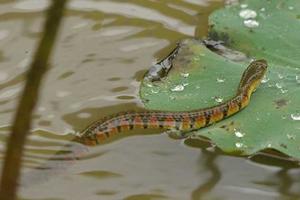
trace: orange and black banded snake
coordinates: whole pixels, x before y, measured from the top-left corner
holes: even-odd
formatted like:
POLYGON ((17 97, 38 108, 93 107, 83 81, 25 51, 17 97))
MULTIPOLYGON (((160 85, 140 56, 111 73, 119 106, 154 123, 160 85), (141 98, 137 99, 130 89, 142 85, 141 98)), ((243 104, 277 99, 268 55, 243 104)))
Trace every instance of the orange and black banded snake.
POLYGON ((249 104, 251 95, 256 89, 259 86, 262 79, 267 70, 267 63, 264 59, 251 62, 244 72, 241 79, 235 96, 225 102, 215 106, 211 107, 194 110, 183 112, 163 111, 151 110, 139 112, 131 112, 119 113, 111 117, 99 120, 87 127, 75 140, 87 145, 94 145, 103 143, 108 139, 122 132, 134 129, 145 129, 149 128, 154 129, 172 130, 172 129, 184 132, 196 130, 210 125, 235 114, 244 108, 249 104))

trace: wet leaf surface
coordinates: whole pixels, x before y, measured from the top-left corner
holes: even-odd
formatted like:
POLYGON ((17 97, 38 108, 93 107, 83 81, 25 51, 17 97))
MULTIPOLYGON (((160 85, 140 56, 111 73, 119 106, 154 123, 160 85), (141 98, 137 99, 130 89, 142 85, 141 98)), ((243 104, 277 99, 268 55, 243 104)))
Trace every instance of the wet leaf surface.
MULTIPOLYGON (((268 148, 275 149, 297 159, 300 158, 300 67, 299 63, 300 55, 300 39, 298 35, 300 30, 300 22, 298 18, 300 7, 300 2, 295 0, 283 1, 279 0, 269 1, 254 0, 250 1, 243 1, 237 5, 227 7, 213 13, 210 18, 211 29, 210 35, 213 39, 224 41, 227 46, 244 53, 251 58, 259 59, 263 58, 268 61, 269 67, 267 75, 260 87, 252 96, 249 106, 237 114, 212 126, 196 131, 194 135, 208 137, 219 147, 226 152, 242 155, 249 155, 268 148), (250 17, 244 14, 246 10, 250 17)), ((208 50, 201 42, 194 40, 185 40, 180 44, 177 57, 172 61, 173 66, 167 77, 158 82, 144 81, 140 91, 141 96, 147 108, 154 109, 178 111, 197 109, 215 105, 234 96, 242 73, 247 66, 249 62, 233 62, 208 50)))

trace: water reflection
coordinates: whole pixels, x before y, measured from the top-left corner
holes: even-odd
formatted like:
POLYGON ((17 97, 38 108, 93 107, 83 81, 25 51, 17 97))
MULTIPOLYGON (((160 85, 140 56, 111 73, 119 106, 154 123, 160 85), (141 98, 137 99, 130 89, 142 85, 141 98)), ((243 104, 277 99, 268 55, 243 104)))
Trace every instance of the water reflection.
POLYGON ((191 199, 194 200, 198 200, 203 199, 207 193, 210 193, 218 183, 222 177, 222 175, 217 163, 215 162, 218 157, 218 153, 214 151, 212 152, 206 149, 213 148, 208 142, 198 142, 198 145, 201 144, 201 157, 199 158, 199 162, 201 162, 201 166, 204 166, 204 168, 210 175, 210 177, 204 183, 200 185, 195 189, 193 191, 191 195, 191 199))
POLYGON ((112 106, 99 107, 91 108, 85 108, 72 113, 65 114, 62 118, 65 122, 71 125, 73 130, 77 132, 79 132, 83 131, 83 128, 86 127, 93 122, 105 117, 115 114, 122 111, 130 111, 128 110, 135 111, 140 111, 145 109, 140 107, 135 103, 122 103, 124 104, 119 104, 112 106), (79 116, 83 114, 85 114, 89 116, 85 118, 79 116))
MULTIPOLYGON (((279 193, 282 195, 282 198, 286 198, 287 197, 293 199, 299 199, 300 197, 300 195, 299 190, 293 189, 294 188, 299 188, 299 185, 298 187, 294 187, 293 188, 294 184, 298 185, 300 179, 299 178, 297 179, 290 175, 289 172, 291 170, 287 169, 282 169, 275 175, 277 175, 279 183, 278 188, 279 193)), ((296 176, 294 177, 299 177, 299 173, 300 171, 298 169, 298 176, 296 176)))
POLYGON ((207 171, 210 172, 211 176, 205 183, 200 185, 192 192, 191 197, 192 200, 202 200, 205 195, 206 194, 211 192, 214 188, 221 178, 221 173, 217 165, 214 163, 215 159, 219 156, 214 152, 210 152, 206 150, 202 150, 202 152, 201 156, 204 156, 205 164, 206 165, 204 165, 207 171))
MULTIPOLYGON (((201 37, 207 34, 207 20, 209 12, 223 5, 221 1, 166 0, 162 1, 146 0, 142 1, 136 0, 125 1, 119 0, 103 1, 81 0, 72 0, 65 16, 65 21, 52 62, 52 66, 45 81, 40 104, 35 113, 33 134, 27 142, 21 192, 28 199, 126 199, 130 200, 139 199, 222 199, 226 197, 232 199, 269 199, 268 193, 261 195, 264 190, 279 198, 300 198, 296 190, 299 186, 299 173, 298 166, 287 161, 277 160, 278 166, 265 157, 261 157, 262 162, 224 155, 220 151, 210 152, 211 144, 186 141, 184 146, 179 141, 173 140, 164 135, 140 133, 145 135, 125 138, 100 147, 88 148, 72 141, 74 136, 70 133, 81 131, 90 123, 100 118, 120 111, 141 109, 138 95, 139 83, 145 72, 151 64, 167 56, 179 40, 189 37, 201 37)), ((17 88, 21 88, 27 66, 39 34, 39 28, 43 18, 43 11, 47 5, 46 0, 24 0, 20 1, 2 0, 0 4, 0 62, 1 66, 0 77, 0 111, 1 128, 0 132, 1 154, 6 140, 10 122, 18 95, 17 88)))
MULTIPOLYGON (((296 199, 300 198, 300 194, 296 188, 299 188, 299 175, 300 171, 299 166, 299 161, 289 157, 279 152, 272 150, 268 150, 263 152, 259 152, 256 154, 250 157, 250 161, 257 166, 262 167, 268 169, 268 165, 274 172, 265 177, 252 178, 252 182, 260 188, 270 188, 275 191, 277 191, 277 195, 273 193, 274 194, 268 194, 263 189, 257 190, 254 188, 239 188, 241 193, 243 189, 247 193, 249 192, 258 195, 266 195, 277 196, 281 198, 287 198, 296 199)), ((202 199, 213 190, 216 190, 216 185, 221 181, 222 177, 222 165, 216 162, 217 158, 222 157, 226 155, 208 140, 204 138, 200 139, 186 139, 185 144, 194 148, 201 149, 201 154, 198 160, 202 163, 199 165, 209 172, 211 176, 202 184, 192 192, 191 199, 202 199)), ((239 168, 239 165, 234 168, 239 168)))
POLYGON ((259 153, 256 155, 251 157, 251 161, 265 165, 270 166, 277 166, 278 170, 273 174, 264 180, 255 182, 255 184, 262 185, 276 189, 282 198, 287 198, 296 199, 300 198, 300 193, 294 188, 299 188, 299 175, 300 171, 299 166, 299 160, 294 160, 286 156, 281 154, 282 153, 272 151, 272 155, 264 152, 259 153))

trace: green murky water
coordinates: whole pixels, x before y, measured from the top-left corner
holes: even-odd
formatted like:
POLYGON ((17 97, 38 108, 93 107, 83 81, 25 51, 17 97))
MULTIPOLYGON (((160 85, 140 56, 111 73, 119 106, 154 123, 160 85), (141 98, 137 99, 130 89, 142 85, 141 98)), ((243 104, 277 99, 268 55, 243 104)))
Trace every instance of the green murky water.
MULTIPOLYGON (((166 56, 180 39, 188 37, 201 37, 207 34, 207 18, 209 13, 223 5, 223 1, 195 0, 71 0, 69 3, 49 71, 43 84, 42 96, 35 112, 33 133, 27 144, 20 190, 20 195, 25 199, 61 199, 65 200, 82 199, 91 200, 96 199, 151 200, 170 199, 175 200, 222 199, 299 199, 300 172, 293 163, 260 155, 255 156, 250 159, 224 155, 208 143, 197 140, 180 141, 171 139, 162 134, 127 137, 103 146, 89 148, 71 141, 73 134, 84 129, 86 125, 105 115, 119 111, 142 106, 138 96, 139 83, 144 73, 152 63, 166 56)), ((23 78, 30 62, 40 35, 43 21, 43 13, 48 4, 46 0, 30 0, 8 1, 0 0, 0 120, 1 158, 2 158, 8 132, 18 98, 23 85, 23 78)))

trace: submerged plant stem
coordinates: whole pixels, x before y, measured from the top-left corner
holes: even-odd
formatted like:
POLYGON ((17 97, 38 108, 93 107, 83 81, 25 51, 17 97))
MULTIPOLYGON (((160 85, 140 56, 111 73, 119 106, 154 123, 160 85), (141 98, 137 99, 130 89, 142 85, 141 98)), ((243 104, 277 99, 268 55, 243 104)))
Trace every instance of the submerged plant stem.
POLYGON ((47 18, 44 27, 44 33, 36 50, 34 58, 30 68, 27 74, 25 86, 16 112, 10 136, 8 140, 7 147, 0 185, 0 200, 15 200, 17 197, 16 193, 17 191, 17 186, 20 175, 21 163, 26 137, 29 133, 31 123, 32 113, 38 99, 40 84, 43 76, 47 70, 47 66, 57 34, 59 25, 61 21, 65 5, 67 1, 65 0, 53 0, 51 5, 47 13, 47 18))

